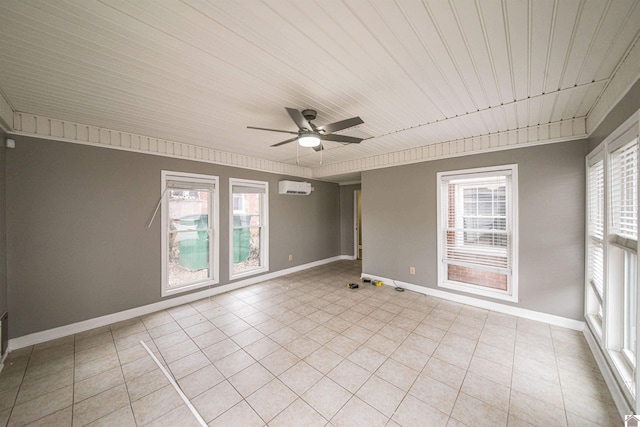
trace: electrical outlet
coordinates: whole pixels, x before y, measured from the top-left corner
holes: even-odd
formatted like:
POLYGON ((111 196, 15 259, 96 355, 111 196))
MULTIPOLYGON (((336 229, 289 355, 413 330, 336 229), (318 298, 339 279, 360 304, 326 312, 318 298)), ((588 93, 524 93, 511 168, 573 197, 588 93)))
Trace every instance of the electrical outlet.
POLYGON ((291 261, 293 260, 293 256, 291 253, 288 258, 290 262, 291 261))
POLYGON ((415 275, 415 267, 410 267, 410 273, 411 275, 415 275))

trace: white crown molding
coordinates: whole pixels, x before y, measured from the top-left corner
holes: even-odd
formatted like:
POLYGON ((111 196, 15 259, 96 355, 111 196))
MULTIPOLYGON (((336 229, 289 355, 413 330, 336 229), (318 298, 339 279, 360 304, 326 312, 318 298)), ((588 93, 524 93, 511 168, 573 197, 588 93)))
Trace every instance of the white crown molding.
POLYGON ((254 157, 207 148, 191 144, 171 141, 103 128, 50 118, 22 112, 13 112, 13 134, 59 141, 75 143, 136 152, 217 164, 307 178, 311 178, 312 172, 310 168, 271 161, 254 157))
POLYGON ((326 165, 313 169, 313 177, 319 179, 330 176, 422 162, 469 155, 485 153, 545 144, 555 143, 587 138, 586 125, 586 117, 581 117, 573 119, 480 136, 426 145, 409 149, 326 165))
POLYGON ((639 34, 627 53, 622 59, 605 88, 588 114, 587 119, 587 128, 589 135, 595 130, 635 83, 640 79, 640 36, 639 34))
POLYGON ((413 284, 375 275, 371 275, 363 272, 361 276, 381 281, 386 285, 394 286, 393 283, 402 288, 426 295, 493 311, 501 313, 524 318, 570 329, 579 331, 583 331, 585 327, 585 322, 546 313, 531 310, 486 300, 464 295, 457 294, 441 290, 413 284))
POLYGON ((337 175, 441 159, 565 141, 586 138, 586 117, 579 118, 475 137, 438 143, 394 152, 322 166, 313 169, 296 165, 292 165, 203 147, 191 144, 177 142, 50 118, 23 112, 13 112, 13 127, 12 134, 102 147, 197 161, 307 178, 325 179, 337 175))
POLYGON ((297 272, 341 260, 353 260, 352 256, 340 255, 253 277, 223 285, 214 287, 201 291, 171 298, 166 298, 158 302, 70 324, 10 339, 8 352, 86 331, 159 311, 230 291, 297 272))
POLYGON ((13 132, 13 127, 14 117, 13 119, 14 112, 11 106, 6 99, 0 90, 0 128, 6 132, 13 132))

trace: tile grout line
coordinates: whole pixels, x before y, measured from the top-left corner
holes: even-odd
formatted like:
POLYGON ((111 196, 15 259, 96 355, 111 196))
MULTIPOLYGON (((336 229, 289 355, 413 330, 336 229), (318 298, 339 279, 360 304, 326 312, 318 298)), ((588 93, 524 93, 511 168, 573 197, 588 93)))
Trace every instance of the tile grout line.
MULTIPOLYGON (((370 373, 370 375, 364 383, 360 386, 356 392, 352 393, 352 397, 346 402, 345 403, 332 418, 333 419, 346 405, 353 397, 358 397, 357 394, 358 391, 363 388, 366 383, 372 378, 382 365, 383 364, 388 360, 393 360, 390 354, 389 356, 385 356, 385 362, 384 362, 374 371, 370 373)), ((408 394, 409 396, 409 391, 407 391, 404 396, 398 404, 394 410, 393 414, 392 415, 388 417, 384 414, 381 414, 389 419, 387 423, 388 423, 392 421, 393 416, 396 412, 398 408, 402 403, 406 397, 408 394)), ((391 324, 392 321, 396 318, 400 316, 400 312, 396 313, 393 313, 394 317, 390 318, 381 329, 389 325, 402 329, 405 329, 391 324)), ((346 357, 345 356, 344 360, 348 360, 348 357, 352 354, 354 353, 361 348, 364 347, 372 350, 375 351, 375 350, 370 348, 365 345, 367 341, 365 339, 365 342, 360 344, 359 346, 346 357)), ((384 305, 390 302, 392 298, 387 300, 381 305, 375 308, 384 310, 381 306, 384 305)), ((407 339, 410 334, 402 340, 398 347, 404 343, 407 339)), ((378 410, 377 409, 373 407, 367 402, 363 400, 363 401, 366 405, 371 406, 374 410, 378 410)), ((338 334, 344 336, 348 339, 350 337, 345 336, 344 331, 338 334)), ((413 333, 417 327, 416 325, 410 333, 413 333)), ((380 380, 387 382, 384 378, 380 380)), ((352 307, 349 307, 349 309, 353 309, 353 305, 352 307)), ((413 382, 417 381, 417 376, 416 378, 413 382)), ((429 360, 431 357, 431 355, 429 355, 429 360)), ((328 377, 328 374, 324 376, 328 377)), ((362 302, 362 300, 359 301, 362 302)), ((426 367, 426 362, 425 365, 426 367)), ((409 389, 411 388, 410 386, 409 389)))
MULTIPOLYGON (((388 424, 393 421, 393 418, 396 414, 398 410, 405 400, 410 395, 410 391, 426 367, 429 361, 432 358, 433 352, 429 355, 429 359, 425 362, 425 364, 420 371, 409 387, 408 386, 407 390, 402 398, 395 408, 393 413, 389 418, 388 424)), ((409 335, 408 336, 404 338, 402 342, 396 348, 392 354, 387 357, 387 358, 383 364, 386 363, 386 360, 395 360, 391 358, 391 357, 400 346, 401 345, 405 342, 409 335)), ((394 318, 389 321, 386 325, 390 324, 391 321, 400 315, 401 314, 397 314, 394 318)), ((431 308, 431 309, 427 315, 432 312, 434 308, 431 308)), ((442 338, 438 341, 438 345, 439 345, 442 339, 442 338)), ((417 329, 417 325, 413 330, 417 329)), ((379 368, 375 371, 378 372, 379 368)), ((396 362, 401 364, 401 363, 396 361, 396 362)), ((414 396, 412 395, 411 395, 412 398, 414 396)), ((385 379, 382 380, 386 381, 385 379)), ((426 315, 425 318, 426 320, 426 315)), ((435 348, 434 351, 435 353, 435 348)))
POLYGON ((173 378, 169 374, 163 366, 159 362, 155 356, 143 341, 141 339, 140 343, 144 348, 168 380, 192 413, 202 427, 207 427, 207 423, 203 419, 187 397, 186 396, 173 378))
MULTIPOLYGON (((126 379, 124 374, 123 365, 120 353, 118 350, 116 343, 116 338, 114 337, 113 330, 109 324, 108 331, 111 337, 111 342, 113 345, 118 361, 118 365, 120 372, 122 376, 123 384, 125 390, 127 394, 127 398, 129 402, 129 407, 136 427, 138 423, 135 419, 135 413, 134 413, 131 399, 131 395, 129 391, 129 386, 126 379)), ((75 363, 74 368, 75 370, 75 363)))
POLYGON ((556 345, 551 328, 550 329, 551 344, 553 351, 554 359, 556 366, 556 370, 558 377, 558 383, 560 387, 560 393, 562 398, 564 418, 565 418, 566 425, 570 425, 569 420, 568 412, 566 407, 565 398, 565 392, 562 385, 562 376, 560 372, 560 367, 558 363, 558 359, 556 351, 556 345))
POLYGON ((16 403, 21 390, 24 384, 25 379, 28 367, 29 367, 29 363, 34 352, 35 346, 32 346, 28 356, 26 365, 24 369, 20 383, 16 392, 16 395, 13 401, 13 405, 7 419, 7 424, 8 426, 14 413, 14 411, 17 405, 16 403))

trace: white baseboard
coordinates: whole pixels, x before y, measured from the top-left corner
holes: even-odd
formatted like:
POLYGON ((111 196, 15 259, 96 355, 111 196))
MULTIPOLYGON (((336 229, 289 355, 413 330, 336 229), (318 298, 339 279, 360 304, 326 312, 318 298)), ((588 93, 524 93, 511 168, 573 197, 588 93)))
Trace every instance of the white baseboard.
MULTIPOLYGON (((484 300, 468 296, 456 294, 444 291, 395 280, 397 286, 416 292, 455 302, 461 303, 493 311, 533 320, 571 329, 581 331, 585 329, 585 322, 522 308, 510 306, 496 302, 484 300)), ((393 286, 394 280, 389 278, 367 274, 363 272, 362 275, 380 281, 387 285, 393 286)))
POLYGON ((340 260, 352 260, 351 256, 341 255, 333 257, 249 278, 228 284, 211 288, 198 292, 167 299, 154 303, 119 312, 90 319, 67 325, 14 338, 9 340, 9 348, 7 352, 71 335, 155 312, 195 301, 200 299, 234 290, 251 285, 340 260))
POLYGON ((624 419, 625 415, 629 415, 635 413, 625 397, 624 393, 613 372, 611 366, 607 361, 590 328, 588 326, 584 328, 583 333, 605 382, 610 392, 615 404, 621 418, 624 419))

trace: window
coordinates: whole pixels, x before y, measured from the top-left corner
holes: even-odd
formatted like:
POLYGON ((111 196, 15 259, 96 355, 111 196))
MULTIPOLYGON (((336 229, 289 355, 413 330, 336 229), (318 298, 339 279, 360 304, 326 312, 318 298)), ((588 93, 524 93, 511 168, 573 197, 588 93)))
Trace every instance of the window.
MULTIPOLYGON (((637 275, 637 222, 638 200, 638 141, 637 136, 627 143, 633 134, 627 134, 611 144, 609 183, 609 201, 610 217, 608 234, 610 248, 607 253, 609 264, 609 285, 612 289, 611 293, 620 295, 622 312, 618 311, 616 318, 611 320, 611 326, 622 334, 619 344, 617 339, 609 339, 609 346, 612 351, 620 351, 631 371, 635 370, 636 358, 636 317, 637 275)), ((634 385, 631 381, 630 388, 634 391, 634 385)), ((612 300, 618 299, 612 295, 612 300)))
POLYGON ((242 194, 234 194, 232 198, 233 202, 233 213, 236 214, 242 214, 244 211, 244 200, 245 200, 242 194))
POLYGON ((637 241, 638 207, 638 120, 636 115, 627 121, 587 157, 587 236, 586 259, 586 319, 598 342, 618 378, 619 383, 626 385, 626 392, 632 401, 636 390, 635 373, 637 362, 638 271, 637 241))
POLYGON ((230 224, 230 278, 234 279, 248 275, 268 271, 268 182, 244 180, 231 178, 230 183, 231 193, 230 208, 232 212, 230 224))
POLYGON ((596 333, 601 334, 602 322, 602 309, 604 277, 604 162, 601 158, 597 157, 588 162, 587 181, 588 185, 587 198, 587 268, 587 315, 592 317, 592 321, 597 326, 596 333))
POLYGON ((218 283, 218 250, 219 246, 218 235, 218 177, 167 171, 162 171, 162 218, 161 222, 162 234, 161 240, 162 252, 162 297, 173 294, 211 285, 218 283))
POLYGON ((439 269, 438 286, 511 301, 517 301, 516 261, 517 235, 516 213, 517 201, 517 165, 509 165, 500 167, 438 173, 438 230, 439 269))

